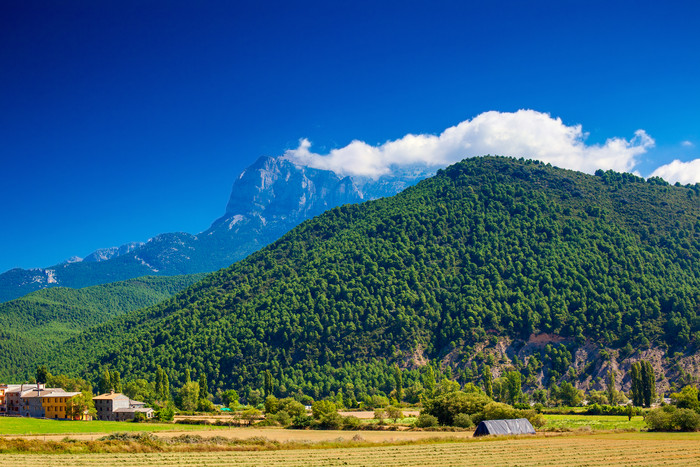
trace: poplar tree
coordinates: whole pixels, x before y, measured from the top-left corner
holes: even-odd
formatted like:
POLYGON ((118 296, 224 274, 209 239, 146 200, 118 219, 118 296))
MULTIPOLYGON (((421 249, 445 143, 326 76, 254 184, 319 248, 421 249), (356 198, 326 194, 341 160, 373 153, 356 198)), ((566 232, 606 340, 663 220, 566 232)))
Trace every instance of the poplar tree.
POLYGON ((428 364, 425 371, 422 376, 422 381, 425 392, 427 397, 432 397, 434 394, 435 385, 436 383, 434 371, 431 365, 428 364))
POLYGON ((121 382, 120 373, 116 370, 110 373, 110 381, 111 389, 115 391, 116 392, 122 392, 122 386, 121 382))
POLYGON ((615 375, 611 368, 608 372, 607 377, 606 388, 606 392, 608 399, 609 404, 614 405, 616 404, 615 375))
POLYGON ((482 368, 482 379, 484 387, 484 391, 489 398, 493 398, 493 376, 491 371, 491 367, 488 365, 484 365, 482 368))
POLYGON ((396 398, 399 403, 403 400, 403 386, 401 370, 396 363, 394 366, 394 376, 396 391, 396 398))
POLYGON ((155 393, 156 399, 161 400, 162 400, 161 396, 163 391, 163 374, 162 376, 163 371, 160 365, 158 365, 156 370, 155 383, 155 393))
POLYGON ((169 382, 168 377, 166 373, 159 364, 156 371, 156 380, 155 385, 156 399, 165 402, 169 400, 169 382))
POLYGON ((208 384, 206 376, 203 372, 200 375, 198 382, 199 382, 199 386, 200 390, 199 395, 199 399, 206 399, 209 394, 208 388, 208 384))
POLYGON ((653 367, 649 361, 641 361, 641 368, 642 392, 644 406, 649 408, 656 397, 655 374, 653 367))
POLYGON ((162 392, 161 396, 162 398, 161 400, 165 402, 169 400, 170 399, 169 378, 165 370, 161 369, 162 375, 162 392))
POLYGON ((638 406, 642 406, 644 401, 643 394, 643 387, 641 365, 638 361, 632 365, 631 370, 631 388, 633 405, 638 406))
POLYGON ((507 393, 509 402, 511 405, 520 401, 522 397, 522 391, 521 374, 516 371, 511 371, 506 374, 507 393))
POLYGON ((111 379, 110 377, 110 373, 108 369, 105 369, 101 378, 99 382, 99 392, 102 394, 106 393, 111 391, 112 387, 111 379))

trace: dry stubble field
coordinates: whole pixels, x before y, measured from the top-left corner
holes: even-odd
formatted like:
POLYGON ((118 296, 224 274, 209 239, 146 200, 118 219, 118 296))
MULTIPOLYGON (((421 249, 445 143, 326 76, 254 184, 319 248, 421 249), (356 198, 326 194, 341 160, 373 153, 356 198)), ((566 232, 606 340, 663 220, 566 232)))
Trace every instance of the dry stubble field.
POLYGON ((302 449, 255 452, 241 452, 237 451, 189 453, 50 455, 18 454, 0 454, 2 465, 23 466, 48 465, 54 466, 171 465, 221 466, 234 464, 238 467, 253 466, 373 466, 392 467, 396 466, 535 465, 603 465, 607 466, 686 465, 700 465, 700 433, 613 433, 605 434, 524 437, 520 438, 478 440, 444 443, 329 449, 302 449))

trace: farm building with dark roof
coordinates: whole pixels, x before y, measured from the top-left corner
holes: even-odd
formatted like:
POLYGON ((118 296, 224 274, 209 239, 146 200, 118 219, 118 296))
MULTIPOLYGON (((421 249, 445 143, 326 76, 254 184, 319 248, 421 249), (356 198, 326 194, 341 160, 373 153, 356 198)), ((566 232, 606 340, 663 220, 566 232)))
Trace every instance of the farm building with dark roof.
POLYGON ((519 419, 493 420, 482 421, 478 425, 474 433, 474 437, 489 435, 508 435, 531 434, 535 434, 535 431, 529 420, 523 418, 519 419))

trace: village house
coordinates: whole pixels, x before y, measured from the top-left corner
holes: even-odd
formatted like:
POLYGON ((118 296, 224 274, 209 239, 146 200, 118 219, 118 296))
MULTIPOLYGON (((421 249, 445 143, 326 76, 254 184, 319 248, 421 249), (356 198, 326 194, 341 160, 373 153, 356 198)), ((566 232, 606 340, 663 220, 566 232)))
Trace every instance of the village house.
POLYGON ((83 413, 77 415, 68 413, 68 409, 71 404, 71 400, 81 394, 80 392, 67 392, 61 388, 45 388, 38 384, 36 388, 26 391, 20 392, 20 406, 19 415, 28 417, 39 418, 86 420, 91 419, 86 409, 83 413))
POLYGON ((39 418, 45 417, 45 410, 43 405, 42 396, 54 392, 50 389, 44 389, 39 387, 35 389, 23 392, 20 396, 20 416, 26 417, 39 418))
POLYGON ((5 392, 8 388, 8 385, 4 384, 0 385, 0 414, 5 414, 6 410, 5 393, 5 392))
POLYGON ((81 394, 80 392, 67 392, 61 388, 46 388, 41 384, 21 384, 19 385, 0 385, 0 414, 7 415, 44 418, 64 419, 68 418, 84 420, 91 419, 86 410, 83 414, 69 416, 68 410, 72 403, 73 398, 81 394))
POLYGON ((15 385, 11 385, 4 384, 0 385, 0 415, 3 415, 7 413, 7 407, 6 396, 5 394, 7 390, 14 389, 15 385))
POLYGON ((45 418, 81 420, 90 420, 91 416, 87 412, 87 407, 81 414, 69 413, 69 407, 72 405, 70 400, 82 394, 79 392, 67 392, 61 389, 57 390, 42 396, 42 404, 44 408, 45 418))
POLYGON ((137 413, 142 413, 145 418, 149 419, 153 418, 155 411, 151 408, 144 407, 146 403, 130 399, 127 395, 111 392, 94 397, 93 398, 98 420, 117 421, 125 421, 134 419, 137 413))
POLYGON ((22 394, 27 393, 40 387, 40 385, 34 384, 20 384, 16 385, 6 385, 6 389, 4 391, 4 414, 19 416, 20 412, 21 398, 22 394))

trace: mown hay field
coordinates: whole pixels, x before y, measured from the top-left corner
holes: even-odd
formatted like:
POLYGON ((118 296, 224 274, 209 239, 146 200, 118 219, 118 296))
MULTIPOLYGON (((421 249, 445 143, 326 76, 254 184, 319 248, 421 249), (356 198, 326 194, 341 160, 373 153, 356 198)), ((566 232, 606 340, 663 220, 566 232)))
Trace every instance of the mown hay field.
POLYGON ((220 466, 234 464, 238 467, 257 466, 373 466, 389 467, 400 466, 527 465, 629 466, 664 465, 700 465, 700 433, 610 433, 590 435, 545 436, 473 440, 460 442, 349 448, 280 450, 249 452, 232 451, 224 452, 181 452, 138 454, 91 454, 77 455, 63 454, 47 455, 25 454, 2 454, 0 460, 3 465, 22 466, 49 465, 56 466, 177 465, 220 466))

